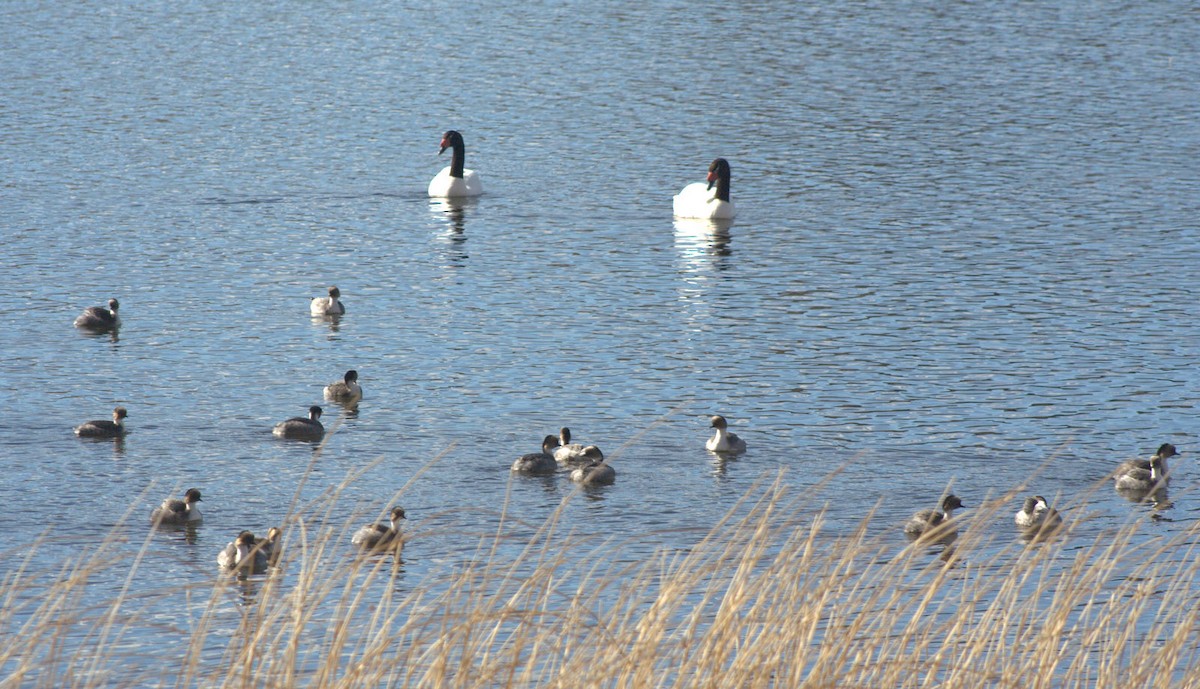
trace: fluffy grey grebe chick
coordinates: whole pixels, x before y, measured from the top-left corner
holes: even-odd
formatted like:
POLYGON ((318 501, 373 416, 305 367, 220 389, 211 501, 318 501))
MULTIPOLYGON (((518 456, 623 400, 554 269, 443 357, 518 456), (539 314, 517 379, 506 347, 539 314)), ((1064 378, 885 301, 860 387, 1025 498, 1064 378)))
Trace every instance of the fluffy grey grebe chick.
POLYGON ((203 519, 197 503, 202 501, 200 490, 193 488, 187 490, 182 500, 170 498, 164 500, 160 506, 155 508, 151 514, 151 522, 157 524, 182 524, 198 522, 203 519))
POLYGON ((127 416, 127 410, 123 407, 115 407, 112 420, 94 420, 88 421, 74 428, 74 434, 80 437, 95 438, 111 438, 124 436, 125 432, 124 420, 127 416))
POLYGON ((728 426, 726 419, 719 415, 713 415, 711 419, 711 427, 715 429, 715 435, 706 442, 706 449, 710 451, 732 454, 742 453, 746 451, 746 442, 735 434, 727 430, 728 426))
POLYGON ((315 405, 309 408, 309 418, 293 417, 277 424, 273 430, 273 434, 277 437, 288 439, 309 440, 320 440, 324 434, 324 427, 318 420, 322 414, 322 408, 315 405))
POLYGON ((324 397, 328 400, 344 404, 349 404, 357 402, 362 399, 362 390, 357 381, 358 375, 356 370, 348 370, 344 375, 343 380, 329 384, 324 389, 324 397))
POLYGON ((546 435, 543 441, 541 452, 522 455, 514 461, 510 471, 528 474, 552 474, 557 471, 558 465, 553 453, 559 445, 559 439, 554 435, 546 435))
POLYGON ((268 556, 259 545, 259 542, 250 531, 242 531, 234 541, 230 543, 218 553, 217 560, 218 564, 222 569, 227 570, 258 574, 266 572, 268 567, 268 556))
POLYGON ((953 540, 956 533, 952 526, 947 523, 951 518, 953 510, 965 507, 957 496, 951 494, 944 497, 941 501, 939 509, 928 509, 919 511, 909 519, 904 528, 905 533, 911 537, 930 536, 939 539, 953 540))
POLYGON ((595 485, 609 485, 615 482, 616 472, 604 459, 602 452, 595 446, 588 446, 583 450, 582 458, 589 463, 573 469, 570 476, 571 480, 586 486, 595 485))
POLYGON ((108 308, 97 306, 88 307, 74 320, 74 327, 94 330, 106 330, 118 327, 120 323, 118 314, 119 304, 118 300, 114 298, 108 300, 108 308))
POLYGON ((345 307, 340 301, 340 290, 335 286, 328 287, 328 297, 320 297, 312 299, 310 306, 310 312, 312 316, 320 316, 343 315, 345 312, 345 307))
POLYGON ((553 452, 556 461, 563 464, 572 464, 585 463, 589 461, 583 458, 584 446, 578 443, 571 443, 571 433, 570 429, 566 427, 561 427, 558 442, 558 446, 553 452))
POLYGON ((351 539, 351 543, 365 549, 402 548, 403 540, 400 531, 401 521, 406 519, 405 511, 399 506, 392 508, 389 514, 390 526, 378 523, 369 524, 362 527, 354 533, 351 539))

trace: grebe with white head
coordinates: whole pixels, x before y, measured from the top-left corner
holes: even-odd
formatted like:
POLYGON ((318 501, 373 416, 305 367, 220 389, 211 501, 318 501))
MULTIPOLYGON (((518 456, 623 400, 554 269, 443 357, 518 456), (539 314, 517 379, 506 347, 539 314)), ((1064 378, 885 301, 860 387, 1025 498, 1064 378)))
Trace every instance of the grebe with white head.
POLYGON ((314 405, 309 408, 309 418, 293 417, 275 425, 272 433, 279 438, 303 440, 320 440, 324 434, 324 427, 318 420, 322 414, 321 407, 314 405))
POLYGON ((521 473, 534 475, 553 474, 558 470, 558 464, 553 454, 559 443, 559 439, 554 435, 546 435, 542 444, 542 451, 537 453, 529 453, 521 456, 514 461, 511 471, 521 473))
POLYGON ((1167 465, 1167 459, 1180 454, 1174 445, 1169 443, 1162 443, 1149 459, 1134 459, 1121 462, 1114 471, 1113 476, 1119 488, 1124 483, 1131 486, 1144 480, 1148 479, 1152 470, 1157 474, 1156 480, 1160 480, 1165 486, 1169 469, 1167 465))
POLYGON ((108 307, 93 306, 85 309, 74 321, 74 327, 102 331, 118 327, 120 323, 118 314, 119 304, 117 299, 113 298, 108 300, 108 307))
POLYGON ((343 315, 345 312, 345 307, 340 301, 340 291, 338 287, 331 285, 328 289, 328 297, 320 297, 312 299, 310 305, 310 314, 313 316, 328 316, 343 315))
POLYGON ((729 454, 737 454, 746 452, 746 442, 735 434, 729 431, 726 419, 719 415, 715 415, 710 418, 711 427, 715 429, 715 435, 706 442, 706 449, 713 452, 729 454))
POLYGON ((1039 532, 1049 532, 1062 526, 1062 518, 1058 511, 1051 507, 1043 496, 1033 496, 1025 498, 1022 509, 1013 516, 1016 526, 1028 534, 1035 534, 1039 532))
POLYGON ((325 399, 343 404, 354 404, 362 399, 362 390, 357 381, 358 375, 356 370, 349 370, 344 374, 343 381, 332 383, 326 386, 323 391, 325 399))
POLYGON ((88 421, 74 428, 75 436, 90 438, 110 438, 123 437, 126 432, 124 421, 127 416, 127 410, 123 407, 116 407, 113 411, 112 420, 94 420, 88 421))
POLYGON ((480 195, 483 191, 480 177, 474 170, 464 169, 465 157, 465 145, 461 134, 454 130, 448 130, 443 136, 440 146, 439 156, 448 148, 452 149, 451 165, 444 168, 431 180, 428 190, 429 197, 471 197, 480 195))
POLYGON ((354 533, 351 539, 351 543, 365 549, 383 549, 400 548, 403 544, 403 540, 400 530, 401 522, 406 519, 405 510, 397 506, 391 509, 389 513, 390 525, 376 523, 370 524, 362 527, 354 533))
POLYGON ((941 500, 939 509, 927 509, 919 511, 909 519, 904 528, 905 533, 912 538, 927 537, 945 541, 953 540, 957 534, 956 530, 948 523, 952 516, 953 510, 965 507, 960 498, 952 494, 946 496, 941 500))
POLYGON ((182 500, 170 498, 164 500, 160 506, 151 511, 151 522, 155 524, 182 524, 199 522, 202 518, 197 502, 202 501, 200 490, 193 488, 187 490, 182 500))
POLYGON ((561 427, 557 447, 553 450, 553 454, 557 462, 561 464, 573 464, 586 463, 590 461, 582 456, 585 448, 581 443, 571 443, 572 435, 570 429, 566 427, 561 427))
POLYGON ((234 541, 230 543, 218 553, 217 560, 219 567, 225 570, 257 574, 266 572, 269 563, 267 554, 258 545, 258 541, 251 531, 242 531, 234 541))
POLYGON ((600 485, 610 485, 615 482, 616 472, 606 461, 601 451, 595 446, 588 446, 583 450, 582 458, 589 463, 573 469, 570 476, 571 480, 585 486, 600 485))

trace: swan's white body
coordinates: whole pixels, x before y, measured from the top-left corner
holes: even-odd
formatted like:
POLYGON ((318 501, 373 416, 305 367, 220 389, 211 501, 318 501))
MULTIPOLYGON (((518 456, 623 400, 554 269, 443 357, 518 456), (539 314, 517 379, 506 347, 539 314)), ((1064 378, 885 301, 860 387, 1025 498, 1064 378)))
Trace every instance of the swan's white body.
POLYGON ((697 182, 686 185, 673 199, 674 216, 685 218, 718 219, 734 219, 737 210, 731 201, 724 201, 716 198, 714 189, 710 188, 706 183, 697 182))
POLYGON ((483 190, 480 176, 473 170, 465 169, 461 178, 451 177, 451 167, 446 165, 431 181, 428 188, 428 196, 433 197, 471 197, 481 195, 483 190))

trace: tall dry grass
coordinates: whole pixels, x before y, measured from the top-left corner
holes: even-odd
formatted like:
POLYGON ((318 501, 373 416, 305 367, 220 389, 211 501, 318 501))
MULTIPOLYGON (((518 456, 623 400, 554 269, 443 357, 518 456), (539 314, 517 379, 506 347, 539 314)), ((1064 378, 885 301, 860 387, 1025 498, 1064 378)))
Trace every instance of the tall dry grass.
MULTIPOLYGON (((51 577, 17 566, 0 587, 0 687, 631 687, 871 687, 1200 687, 1196 527, 1170 539, 1148 535, 1138 519, 1085 543, 1069 530, 1030 544, 995 530, 1012 504, 1005 495, 977 510, 951 548, 901 544, 868 516, 854 533, 830 534, 822 514, 803 511, 779 479, 759 486, 688 549, 662 549, 652 558, 630 561, 619 542, 565 531, 557 514, 514 549, 508 516, 494 537, 481 540, 474 554, 416 585, 403 579, 403 561, 387 555, 347 557, 347 540, 354 523, 336 521, 340 489, 296 510, 288 521, 282 571, 248 580, 225 576, 178 587, 134 587, 138 567, 120 527, 103 543, 69 560, 51 577), (177 662, 138 667, 129 652, 156 635, 177 649, 177 662), (167 627, 146 611, 164 599, 184 600, 200 611, 185 626, 167 627), (113 570, 127 573, 125 588, 104 604, 89 603, 88 581, 113 570)), ((135 560, 146 555, 152 541, 147 536, 135 560)), ((419 531, 406 548, 422 548, 419 531)), ((35 548, 56 547, 48 537, 35 548)))

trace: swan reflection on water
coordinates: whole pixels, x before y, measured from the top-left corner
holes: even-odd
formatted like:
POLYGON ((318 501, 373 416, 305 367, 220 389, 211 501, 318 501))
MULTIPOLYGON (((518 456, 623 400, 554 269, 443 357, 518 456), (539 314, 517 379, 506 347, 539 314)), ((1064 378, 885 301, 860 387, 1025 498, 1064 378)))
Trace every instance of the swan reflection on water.
POLYGON ((728 267, 724 258, 732 255, 730 229, 733 224, 733 220, 681 218, 674 218, 675 247, 682 263, 683 272, 697 272, 710 269, 722 270, 728 267))
POLYGON ((443 236, 450 247, 447 257, 451 265, 458 267, 464 265, 468 256, 465 250, 465 243, 467 239, 465 232, 466 207, 475 203, 475 199, 459 197, 455 198, 432 198, 430 202, 430 211, 438 218, 445 221, 446 229, 443 236))

